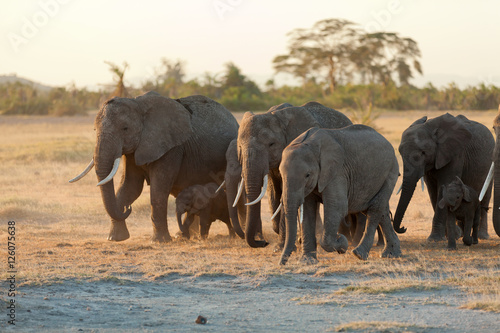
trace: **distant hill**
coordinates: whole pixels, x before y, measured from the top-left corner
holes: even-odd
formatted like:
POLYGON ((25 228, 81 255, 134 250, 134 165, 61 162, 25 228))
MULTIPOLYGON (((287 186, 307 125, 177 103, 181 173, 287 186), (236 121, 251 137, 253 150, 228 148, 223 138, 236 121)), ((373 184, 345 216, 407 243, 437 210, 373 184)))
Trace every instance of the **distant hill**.
POLYGON ((33 86, 36 89, 42 92, 48 92, 53 89, 52 87, 35 82, 18 76, 14 74, 15 75, 0 75, 0 85, 9 83, 13 83, 18 82, 24 84, 33 86))

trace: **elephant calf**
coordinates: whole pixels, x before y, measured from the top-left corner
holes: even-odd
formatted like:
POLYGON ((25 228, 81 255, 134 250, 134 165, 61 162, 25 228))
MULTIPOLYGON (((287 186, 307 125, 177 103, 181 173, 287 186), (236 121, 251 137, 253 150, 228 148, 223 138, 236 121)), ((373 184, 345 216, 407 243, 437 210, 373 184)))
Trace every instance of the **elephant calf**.
POLYGON ((481 216, 481 208, 477 192, 472 188, 464 184, 460 178, 456 176, 456 179, 450 183, 441 187, 441 199, 438 204, 440 209, 446 209, 448 213, 447 222, 448 244, 448 250, 456 250, 456 226, 455 221, 458 220, 463 232, 463 241, 465 245, 478 244, 478 232, 481 216), (472 230, 472 238, 471 235, 471 228, 472 230))
POLYGON ((200 217, 200 234, 202 238, 207 238, 211 224, 217 219, 227 224, 230 237, 234 237, 235 233, 231 225, 226 198, 224 191, 217 192, 218 185, 214 183, 210 183, 203 185, 194 185, 187 188, 180 192, 176 199, 176 212, 179 228, 185 238, 190 238, 189 226, 193 223, 195 215, 200 217), (186 212, 186 216, 183 223, 182 216, 186 212))
POLYGON ((366 230, 360 243, 352 252, 359 258, 365 260, 372 246, 376 229, 380 223, 386 242, 382 257, 399 257, 401 253, 399 240, 391 224, 389 205, 389 200, 399 174, 399 166, 392 146, 384 137, 368 126, 360 125, 354 125, 339 129, 323 129, 313 128, 300 135, 285 148, 279 169, 283 179, 283 208, 286 224, 286 240, 280 263, 285 265, 295 245, 297 229, 297 211, 301 206, 303 261, 308 262, 316 262, 315 214, 317 202, 322 200, 324 207, 324 230, 320 242, 323 249, 329 252, 336 251, 343 254, 347 249, 348 243, 345 236, 337 233, 340 223, 347 215, 362 212, 368 217, 366 230))

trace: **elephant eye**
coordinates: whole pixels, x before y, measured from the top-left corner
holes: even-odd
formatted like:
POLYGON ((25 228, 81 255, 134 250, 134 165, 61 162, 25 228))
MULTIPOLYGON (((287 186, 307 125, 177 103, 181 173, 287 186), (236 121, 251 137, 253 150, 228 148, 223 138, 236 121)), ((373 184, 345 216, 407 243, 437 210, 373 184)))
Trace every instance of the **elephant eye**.
POLYGON ((269 144, 269 147, 272 147, 274 144, 274 142, 273 142, 269 144))
POLYGON ((126 131, 128 130, 128 127, 124 127, 123 130, 126 131))
POLYGON ((307 173, 305 177, 308 178, 310 177, 310 173, 307 173))
POLYGON ((425 155, 425 151, 422 151, 422 155, 425 155))

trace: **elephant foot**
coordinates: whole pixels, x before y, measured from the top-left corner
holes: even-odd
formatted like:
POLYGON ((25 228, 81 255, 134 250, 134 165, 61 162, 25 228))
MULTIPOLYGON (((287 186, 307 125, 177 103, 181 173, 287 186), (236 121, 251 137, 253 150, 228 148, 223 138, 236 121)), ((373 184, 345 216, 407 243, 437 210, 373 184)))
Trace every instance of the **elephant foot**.
POLYGON ((348 242, 347 238, 343 235, 342 234, 338 234, 335 236, 325 236, 324 234, 320 241, 320 244, 323 249, 328 252, 332 252, 336 251, 340 254, 342 254, 346 252, 348 247, 348 242), (335 240, 332 239, 336 236, 335 240))
POLYGON ((397 249, 392 247, 390 248, 385 248, 381 255, 381 258, 400 258, 402 255, 402 253, 400 249, 397 249))
POLYGON ((119 222, 112 221, 110 231, 107 239, 110 241, 122 241, 126 240, 131 237, 130 236, 128 229, 124 220, 119 222))
POLYGON ((369 252, 364 250, 359 247, 358 247, 354 249, 353 248, 352 252, 358 259, 363 260, 367 260, 368 258, 369 252))
POLYGON ((309 253, 303 254, 300 259, 300 263, 307 265, 314 265, 319 263, 318 259, 317 258, 316 252, 311 252, 309 253))
POLYGON ((427 239, 428 242, 439 242, 447 240, 445 239, 447 238, 443 235, 440 235, 435 233, 431 233, 431 234, 427 239))
POLYGON ((490 238, 490 237, 487 231, 479 231, 478 234, 478 238, 481 239, 486 240, 490 238))
POLYGON ((446 248, 448 252, 449 251, 456 251, 457 249, 456 245, 454 246, 449 246, 446 248))
POLYGON ((160 234, 161 233, 154 233, 152 237, 151 238, 151 242, 154 243, 167 243, 171 241, 172 240, 168 232, 160 234))
POLYGON ((180 231, 175 234, 175 239, 184 239, 186 240, 190 238, 190 235, 186 235, 186 234, 180 231))
POLYGON ((290 256, 288 255, 282 254, 282 256, 281 256, 279 261, 279 265, 284 266, 282 265, 286 265, 286 263, 287 263, 290 256))

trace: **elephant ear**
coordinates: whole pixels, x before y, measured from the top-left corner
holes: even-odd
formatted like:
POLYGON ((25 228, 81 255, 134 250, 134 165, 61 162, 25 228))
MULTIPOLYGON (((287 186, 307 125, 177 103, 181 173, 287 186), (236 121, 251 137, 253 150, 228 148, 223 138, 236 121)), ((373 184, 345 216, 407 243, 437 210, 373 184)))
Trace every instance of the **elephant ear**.
POLYGON ((341 146, 337 142, 330 138, 327 138, 325 133, 317 132, 313 134, 324 136, 320 139, 319 158, 319 165, 318 190, 321 194, 328 184, 336 178, 336 174, 341 170, 344 163, 344 155, 341 146))
POLYGON ((471 132, 464 126, 463 122, 458 120, 453 116, 448 113, 440 117, 433 119, 436 126, 433 132, 434 139, 437 145, 436 151, 435 166, 436 169, 440 169, 452 161, 451 160, 463 152, 465 146, 468 144, 472 137, 471 132))
POLYGON ((446 187, 445 185, 441 185, 441 199, 438 203, 438 207, 441 209, 444 209, 446 205, 446 187))
POLYGON ((316 120, 309 110, 304 107, 288 107, 280 109, 270 112, 276 116, 285 131, 287 137, 286 138, 287 142, 291 142, 293 140, 301 134, 308 129, 312 127, 320 127, 320 124, 316 120))
POLYGON ((137 165, 142 165, 153 162, 158 159, 171 149, 185 142, 194 133, 191 124, 191 113, 183 106, 179 103, 169 98, 160 95, 156 93, 151 92, 136 98, 141 108, 143 115, 143 129, 140 141, 135 153, 135 160, 137 165))
POLYGON ((425 116, 417 120, 408 127, 410 127, 421 124, 425 123, 427 120, 427 116, 425 116))
POLYGON ((467 202, 472 202, 472 194, 469 187, 463 183, 463 182, 457 175, 456 178, 459 182, 461 185, 463 193, 463 200, 467 202))

